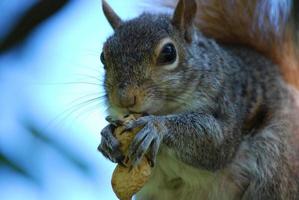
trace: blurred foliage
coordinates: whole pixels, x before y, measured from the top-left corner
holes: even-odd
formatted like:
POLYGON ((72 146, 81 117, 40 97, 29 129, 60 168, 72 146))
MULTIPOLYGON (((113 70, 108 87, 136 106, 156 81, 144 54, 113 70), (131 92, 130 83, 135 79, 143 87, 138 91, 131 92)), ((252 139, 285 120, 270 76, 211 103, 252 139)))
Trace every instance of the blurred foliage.
POLYGON ((77 167, 80 171, 88 174, 90 171, 89 167, 83 162, 85 161, 80 160, 77 155, 75 155, 72 153, 62 144, 47 136, 50 134, 47 134, 32 123, 24 123, 25 125, 26 130, 27 130, 37 139, 42 142, 46 145, 50 146, 59 152, 64 158, 65 159, 71 163, 72 163, 73 166, 77 167))
MULTIPOLYGON (((50 134, 43 131, 39 128, 33 123, 23 122, 24 126, 26 130, 24 133, 25 134, 26 132, 32 135, 32 136, 43 144, 54 149, 67 161, 74 167, 78 169, 78 171, 82 173, 86 176, 90 176, 92 175, 92 171, 88 165, 81 159, 76 155, 70 151, 67 147, 63 146, 63 144, 49 137, 50 134)), ((9 158, 9 156, 2 152, 0 152, 0 168, 3 167, 7 168, 13 172, 22 176, 29 180, 34 182, 37 183, 41 183, 36 178, 33 171, 24 166, 20 163, 16 162, 9 158)))
MULTIPOLYGON (((69 0, 45 0, 41 1, 38 1, 30 8, 23 15, 12 29, 2 41, 0 41, 0 54, 19 44, 25 40, 32 32, 32 31, 49 18, 54 15, 69 3, 69 0)), ((69 162, 81 172, 87 175, 91 172, 87 164, 76 155, 63 146, 63 144, 56 141, 48 136, 49 134, 37 127, 38 126, 34 123, 26 121, 22 123, 25 129, 24 134, 29 133, 36 139, 44 144, 56 150, 63 158, 69 162)), ((39 181, 33 176, 33 172, 29 169, 16 162, 3 152, 0 151, 0 168, 4 167, 34 182, 39 181)))
POLYGON ((14 172, 29 179, 30 180, 34 180, 36 179, 32 176, 31 175, 27 170, 27 169, 24 168, 20 165, 16 163, 15 163, 12 161, 1 152, 0 153, 0 167, 5 167, 14 172))
POLYGON ((29 8, 16 24, 7 36, 7 37, 2 40, 4 41, 0 41, 0 53, 4 52, 12 47, 16 46, 28 37, 36 27, 63 8, 69 1, 70 0, 45 0, 41 1, 37 1, 30 9, 29 8))

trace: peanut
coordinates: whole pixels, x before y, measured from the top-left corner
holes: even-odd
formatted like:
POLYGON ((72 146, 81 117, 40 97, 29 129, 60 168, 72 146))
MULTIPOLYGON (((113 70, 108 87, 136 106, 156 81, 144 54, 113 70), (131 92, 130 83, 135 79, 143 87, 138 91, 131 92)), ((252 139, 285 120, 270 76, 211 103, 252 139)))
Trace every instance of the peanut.
MULTIPOLYGON (((151 174, 151 167, 146 157, 143 157, 139 164, 134 167, 132 167, 129 160, 125 158, 125 166, 120 165, 118 164, 115 169, 113 173, 111 183, 112 183, 112 187, 115 193, 120 200, 131 200, 133 195, 137 193, 145 184, 148 180, 151 174)), ((137 133, 142 129, 139 127, 129 131, 124 131, 124 126, 119 126, 114 130, 115 137, 119 140, 120 144, 120 149, 126 157, 129 146, 137 133)), ((135 120, 135 116, 131 115, 123 120, 123 123, 126 123, 131 120, 135 120)))

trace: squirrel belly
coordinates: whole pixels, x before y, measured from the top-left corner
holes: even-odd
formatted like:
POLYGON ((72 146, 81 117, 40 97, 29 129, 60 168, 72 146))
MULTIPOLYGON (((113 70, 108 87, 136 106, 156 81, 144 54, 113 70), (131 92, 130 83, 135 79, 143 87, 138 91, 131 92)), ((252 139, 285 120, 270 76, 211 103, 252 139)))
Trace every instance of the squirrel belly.
POLYGON ((229 200, 236 199, 239 193, 239 189, 230 178, 229 170, 220 170, 215 173, 207 170, 196 168, 186 164, 176 157, 175 152, 166 146, 162 146, 158 155, 157 164, 154 169, 153 173, 148 182, 142 189, 141 191, 136 194, 136 200, 170 200, 174 199, 185 200, 196 200, 200 199, 215 200, 229 200))

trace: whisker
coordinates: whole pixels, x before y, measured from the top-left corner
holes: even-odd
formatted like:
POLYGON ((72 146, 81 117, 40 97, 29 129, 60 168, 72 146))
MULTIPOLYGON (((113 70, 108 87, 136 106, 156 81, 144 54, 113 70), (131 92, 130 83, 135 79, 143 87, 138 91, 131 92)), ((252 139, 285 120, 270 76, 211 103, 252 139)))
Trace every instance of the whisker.
MULTIPOLYGON (((105 95, 101 95, 103 96, 99 96, 92 98, 87 99, 75 104, 76 105, 71 105, 61 113, 57 115, 54 119, 49 122, 51 124, 61 121, 62 122, 64 121, 76 112, 77 112, 83 109, 87 106, 92 103, 97 102, 101 103, 101 101, 107 96, 105 95)), ((77 98, 78 99, 73 100, 71 104, 73 104, 81 99, 85 98, 88 96, 93 96, 91 95, 85 95, 85 96, 77 98)))
POLYGON ((75 82, 62 82, 48 83, 50 85, 75 85, 79 84, 80 86, 80 84, 85 85, 92 85, 101 86, 100 84, 96 83, 87 82, 81 81, 82 82, 77 82, 73 81, 75 82))
POLYGON ((84 117, 88 117, 91 113, 99 111, 100 110, 94 108, 100 107, 101 103, 96 101, 92 101, 94 102, 91 102, 78 110, 78 114, 74 116, 74 119, 77 120, 84 117))
POLYGON ((75 99, 68 103, 71 105, 75 103, 80 100, 88 97, 89 100, 89 97, 95 96, 101 98, 105 97, 105 94, 99 96, 99 93, 98 92, 94 92, 94 93, 87 94, 83 96, 79 97, 75 99))
POLYGON ((93 80, 95 80, 101 82, 104 80, 99 78, 102 76, 95 76, 87 74, 82 74, 76 73, 75 75, 80 77, 83 78, 87 78, 85 77, 90 78, 93 80))

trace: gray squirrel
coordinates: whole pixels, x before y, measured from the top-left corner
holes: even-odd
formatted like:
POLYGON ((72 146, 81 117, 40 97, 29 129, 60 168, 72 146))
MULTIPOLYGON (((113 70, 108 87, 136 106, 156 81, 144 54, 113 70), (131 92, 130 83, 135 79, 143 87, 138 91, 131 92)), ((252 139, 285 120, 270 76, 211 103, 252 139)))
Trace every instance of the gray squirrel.
MULTIPOLYGON (((299 199, 299 130, 298 109, 295 95, 299 72, 296 48, 292 30, 297 28, 292 13, 296 4, 290 0, 280 1, 265 0, 247 1, 225 0, 179 0, 172 15, 145 13, 136 18, 123 22, 107 3, 102 1, 104 14, 114 30, 114 34, 104 43, 101 59, 105 69, 104 85, 106 94, 106 102, 111 118, 141 112, 144 116, 126 125, 127 129, 143 126, 134 139, 129 149, 129 158, 135 166, 146 153, 153 167, 153 173, 149 181, 136 196, 136 200, 192 200, 205 199, 280 200, 299 199)), ((112 134, 116 124, 110 123, 101 132, 102 137, 99 151, 113 162, 122 163, 124 158, 119 149, 119 143, 112 134)))

